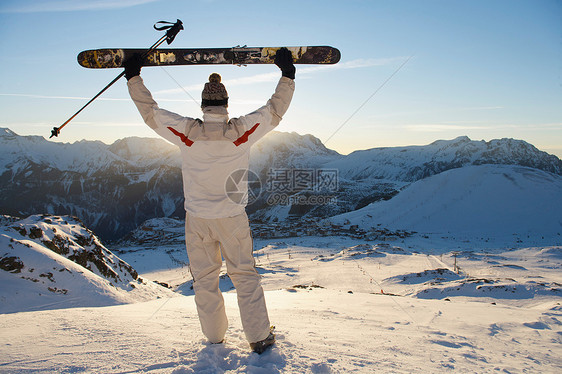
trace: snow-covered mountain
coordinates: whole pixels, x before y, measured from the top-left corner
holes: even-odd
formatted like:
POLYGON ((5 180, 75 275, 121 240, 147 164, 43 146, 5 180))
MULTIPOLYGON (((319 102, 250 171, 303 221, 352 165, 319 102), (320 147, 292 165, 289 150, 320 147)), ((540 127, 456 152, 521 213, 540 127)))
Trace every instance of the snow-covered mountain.
POLYGON ((182 181, 177 148, 160 139, 125 138, 109 146, 97 141, 82 141, 71 144, 54 143, 37 136, 19 136, 7 129, 0 129, 0 211, 5 214, 22 216, 39 213, 77 216, 106 240, 124 235, 146 219, 182 214, 183 208, 182 181))
POLYGON ((294 132, 290 133, 273 131, 254 145, 251 150, 251 160, 250 169, 260 175, 266 175, 268 170, 272 168, 316 168, 335 160, 341 159, 343 156, 336 152, 325 147, 323 143, 317 138, 309 134, 305 135, 300 135, 294 132))
POLYGON ((412 183, 391 200, 376 202, 358 210, 329 218, 330 222, 347 226, 356 225, 367 231, 375 230, 380 227, 443 235, 452 233, 461 234, 471 237, 480 235, 491 238, 500 237, 512 237, 515 242, 519 238, 530 236, 543 236, 562 244, 562 176, 529 167, 506 165, 473 165, 444 172, 412 183))
POLYGON ((100 306, 143 301, 172 295, 170 291, 152 282, 142 279, 134 268, 115 255, 100 243, 99 239, 77 219, 70 217, 35 215, 22 220, 8 216, 2 216, 0 224, 0 279, 2 286, 0 293, 0 314, 26 310, 56 309, 58 305, 65 308, 75 306, 100 306))
POLYGON ((492 164, 515 165, 526 166, 562 175, 562 160, 555 156, 539 150, 532 145, 521 140, 509 139, 498 139, 487 142, 483 141, 474 141, 465 136, 450 140, 438 140, 426 146, 415 146, 384 148, 377 148, 353 152, 344 158, 329 163, 323 166, 336 168, 340 170, 340 177, 351 180, 380 179, 409 182, 413 182, 444 171, 469 165, 492 164))
MULTIPOLYGON (((301 220, 292 224, 251 222, 254 236, 295 237, 306 235, 336 236, 341 235, 376 240, 398 240, 415 234, 428 238, 456 235, 459 240, 478 237, 493 242, 500 239, 503 243, 517 243, 562 245, 562 176, 527 167, 510 165, 474 165, 447 171, 415 182, 407 186, 391 200, 372 203, 360 209, 320 220, 301 220)), ((141 246, 153 248, 161 247, 162 243, 178 245, 183 253, 184 235, 184 220, 160 218, 147 221, 116 244, 121 247, 135 248, 141 246)))
MULTIPOLYGON (((161 139, 128 137, 109 145, 96 141, 82 141, 71 144, 50 142, 39 136, 20 136, 5 128, 0 130, 0 213, 24 216, 37 213, 77 215, 104 240, 113 240, 121 237, 137 227, 146 220, 157 217, 184 218, 181 167, 178 148, 161 139)), ((272 167, 299 168, 316 166, 341 156, 336 152, 325 148, 319 140, 309 135, 303 136, 293 133, 272 132, 252 149, 252 168, 265 180, 268 169, 272 167)))
POLYGON ((451 372, 521 371, 556 373, 560 371, 561 297, 562 244, 560 235, 553 231, 560 227, 561 175, 517 165, 473 165, 450 170, 414 182, 389 201, 373 203, 357 211, 331 218, 340 225, 414 227, 418 233, 403 238, 342 236, 337 234, 280 238, 255 238, 254 247, 257 269, 261 274, 271 320, 276 327, 276 345, 261 356, 251 353, 243 332, 234 288, 223 266, 218 286, 223 292, 229 324, 224 344, 208 344, 200 331, 183 237, 183 221, 163 217, 144 222, 126 239, 108 249, 79 221, 70 217, 35 215, 23 220, 0 215, 0 328, 4 343, 0 347, 3 370, 13 373, 36 372, 85 372, 224 373, 255 372, 279 373, 388 372, 451 372))
MULTIPOLYGON (((139 226, 146 220, 159 217, 184 218, 183 197, 179 150, 163 140, 148 138, 126 138, 109 145, 94 141, 83 141, 70 144, 54 143, 37 136, 20 136, 8 129, 0 129, 0 213, 22 216, 40 213, 78 216, 104 240, 116 240, 139 226)), ((356 210, 374 202, 388 200, 410 183, 445 171, 470 165, 491 164, 523 165, 558 175, 562 175, 562 161, 556 157, 540 151, 524 141, 509 139, 493 140, 489 142, 471 140, 466 137, 438 141, 426 146, 379 148, 354 152, 346 156, 328 149, 314 136, 292 133, 272 132, 255 145, 251 153, 251 168, 261 180, 260 191, 255 191, 258 198, 248 208, 251 219, 268 222, 278 222, 292 217, 323 218, 356 210), (326 191, 312 191, 306 187, 293 185, 281 196, 301 199, 272 199, 271 180, 275 173, 294 184, 297 171, 305 176, 325 170, 337 173, 335 182, 328 194, 333 198, 329 203, 310 204, 326 191)))
MULTIPOLYGON (((304 204, 295 203, 284 205, 263 204, 269 195, 262 195, 261 206, 249 207, 254 218, 269 222, 296 216, 311 218, 315 217, 323 218, 357 210, 373 202, 389 200, 410 183, 450 170, 472 165, 492 164, 497 165, 516 165, 529 167, 562 176, 562 160, 555 156, 539 150, 527 142, 507 138, 489 141, 473 141, 464 136, 451 140, 438 140, 426 146, 418 146, 378 148, 354 152, 346 156, 326 155, 321 158, 312 159, 309 167, 327 170, 337 170, 338 187, 334 194, 335 201, 328 204, 309 204, 306 198, 304 204)), ((294 191, 300 197, 315 197, 312 191, 294 191)), ((282 165, 284 160, 277 160, 278 165, 282 165)))

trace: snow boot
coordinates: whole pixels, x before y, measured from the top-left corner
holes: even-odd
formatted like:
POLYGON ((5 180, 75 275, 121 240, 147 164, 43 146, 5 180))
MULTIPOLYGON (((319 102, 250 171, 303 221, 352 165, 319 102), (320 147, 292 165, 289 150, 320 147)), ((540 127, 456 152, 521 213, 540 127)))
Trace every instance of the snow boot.
POLYGON ((253 352, 254 352, 261 355, 264 352, 271 346, 275 343, 275 336, 274 334, 270 332, 270 333, 266 339, 254 343, 250 343, 250 346, 253 352))

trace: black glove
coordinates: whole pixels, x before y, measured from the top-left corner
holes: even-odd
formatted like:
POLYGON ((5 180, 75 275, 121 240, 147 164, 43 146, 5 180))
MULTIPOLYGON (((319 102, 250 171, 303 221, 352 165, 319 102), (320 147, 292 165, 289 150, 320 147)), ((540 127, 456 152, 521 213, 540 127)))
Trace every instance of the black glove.
POLYGON ((293 63, 293 57, 291 51, 284 47, 277 51, 274 62, 281 70, 282 76, 287 77, 291 79, 295 79, 296 68, 293 63))
POLYGON ((124 62, 123 64, 125 72, 125 76, 127 80, 129 80, 134 77, 140 75, 140 73, 142 65, 142 60, 141 55, 137 53, 138 54, 135 54, 124 62))

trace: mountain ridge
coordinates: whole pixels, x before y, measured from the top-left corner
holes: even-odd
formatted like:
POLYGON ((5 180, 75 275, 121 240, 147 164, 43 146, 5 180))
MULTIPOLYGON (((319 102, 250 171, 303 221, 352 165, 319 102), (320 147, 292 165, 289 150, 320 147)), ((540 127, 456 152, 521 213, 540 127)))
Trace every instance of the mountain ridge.
MULTIPOLYGON (((78 216, 104 240, 114 241, 124 236, 148 219, 160 217, 184 218, 181 164, 178 148, 159 138, 125 138, 108 145, 98 141, 84 141, 72 143, 55 143, 38 136, 20 136, 4 127, 0 132, 0 213, 20 216, 41 213, 78 216)), ((562 175, 562 161, 521 140, 509 139, 498 139, 487 142, 471 140, 467 137, 459 137, 452 140, 439 140, 425 146, 372 148, 342 155, 325 147, 320 140, 311 135, 300 135, 296 133, 272 132, 262 139, 252 148, 250 167, 259 177, 262 184, 259 199, 247 209, 251 219, 269 222, 298 217, 323 218, 357 210, 374 202, 390 199, 411 183, 445 171, 470 165, 489 164, 505 164, 526 166, 562 175), (330 191, 335 199, 333 204, 308 204, 297 201, 286 204, 274 203, 269 199, 276 191, 268 190, 272 171, 302 171, 335 170, 337 174, 337 189, 330 191)), ((310 198, 323 193, 295 188, 285 192, 287 196, 310 198)))
POLYGON ((345 178, 356 180, 367 178, 401 180, 407 182, 412 182, 447 170, 472 164, 506 164, 527 166, 562 175, 562 161, 558 157, 539 150, 525 141, 508 138, 494 139, 488 142, 484 141, 474 141, 466 136, 461 136, 451 140, 438 140, 424 146, 385 147, 354 151, 344 158, 326 165, 346 170, 345 178), (371 160, 370 164, 361 163, 360 160, 371 160), (405 168, 409 169, 408 173, 403 173, 405 168), (362 165, 356 167, 351 165, 362 165))

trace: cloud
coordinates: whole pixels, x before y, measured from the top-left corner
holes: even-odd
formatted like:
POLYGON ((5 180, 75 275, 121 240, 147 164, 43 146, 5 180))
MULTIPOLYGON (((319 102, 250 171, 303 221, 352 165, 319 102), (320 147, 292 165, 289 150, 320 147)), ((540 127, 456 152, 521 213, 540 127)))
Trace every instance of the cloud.
MULTIPOLYGON (((223 80, 222 82, 226 87, 230 87, 243 85, 247 85, 261 83, 275 81, 279 79, 279 72, 275 71, 277 72, 271 73, 267 73, 251 76, 227 80, 223 80)), ((203 90, 204 86, 204 82, 187 86, 182 86, 177 88, 155 91, 154 94, 156 95, 175 94, 181 92, 195 91, 199 91, 203 90)))
MULTIPOLYGON (((18 97, 36 99, 62 100, 79 100, 86 101, 92 98, 90 97, 85 97, 63 96, 54 96, 46 95, 30 94, 8 93, 0 93, 0 96, 13 97, 18 97)), ((115 98, 99 97, 95 100, 100 101, 131 101, 131 98, 115 98)), ((185 102, 185 99, 161 99, 158 101, 167 102, 185 102)))
POLYGON ((409 131, 424 132, 441 132, 445 131, 476 130, 485 130, 489 129, 489 126, 469 125, 440 124, 439 124, 413 124, 409 125, 406 125, 402 127, 409 131))
POLYGON ((126 8, 153 2, 161 0, 122 0, 118 1, 112 0, 44 0, 40 1, 34 0, 16 0, 12 1, 6 1, 0 4, 0 13, 23 13, 77 11, 104 10, 126 8))
MULTIPOLYGON (((140 118, 137 122, 125 122, 121 121, 117 122, 103 121, 86 121, 74 120, 70 123, 75 126, 82 126, 91 128, 94 127, 110 127, 114 128, 121 127, 132 127, 145 126, 140 118)), ((0 127, 6 127, 11 129, 22 128, 28 128, 32 127, 44 129, 45 128, 53 128, 53 123, 46 122, 42 121, 35 121, 33 122, 6 122, 0 123, 0 127)))
POLYGON ((450 121, 446 123, 428 123, 406 124, 402 125, 401 127, 409 131, 426 132, 436 132, 454 130, 475 130, 498 131, 515 131, 530 131, 534 132, 539 130, 544 131, 558 131, 562 127, 562 123, 531 123, 527 124, 517 123, 508 123, 485 120, 459 120, 455 121, 450 121))
MULTIPOLYGON (((61 96, 53 96, 45 95, 29 94, 7 93, 0 93, 0 96, 18 97, 38 99, 42 99, 73 100, 88 100, 92 98, 83 97, 61 96)), ((109 101, 125 101, 131 99, 117 98, 99 98, 96 100, 109 101)))
POLYGON ((472 107, 467 107, 453 108, 450 110, 467 111, 480 111, 497 110, 504 109, 504 107, 502 106, 476 106, 472 107))
POLYGON ((390 58, 366 59, 359 59, 343 62, 337 64, 331 65, 314 65, 303 67, 297 70, 299 74, 306 74, 313 73, 319 71, 346 70, 350 69, 365 68, 379 66, 383 66, 401 63, 409 57, 392 57, 390 58))

